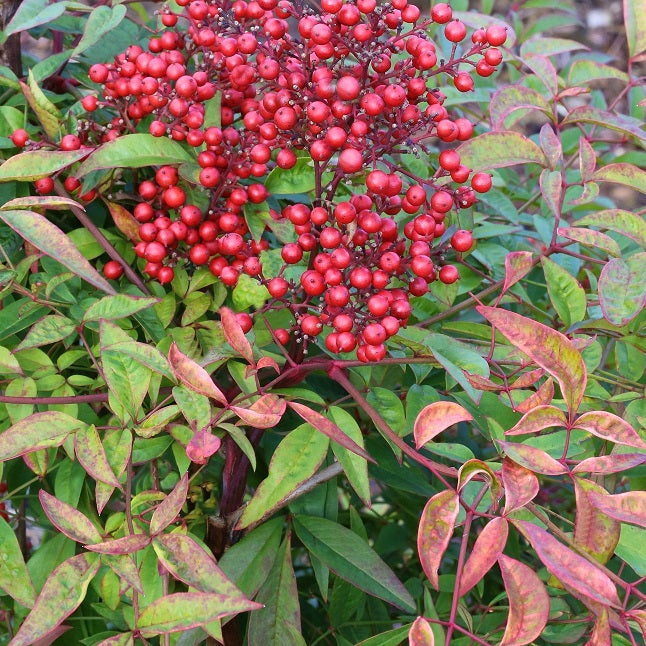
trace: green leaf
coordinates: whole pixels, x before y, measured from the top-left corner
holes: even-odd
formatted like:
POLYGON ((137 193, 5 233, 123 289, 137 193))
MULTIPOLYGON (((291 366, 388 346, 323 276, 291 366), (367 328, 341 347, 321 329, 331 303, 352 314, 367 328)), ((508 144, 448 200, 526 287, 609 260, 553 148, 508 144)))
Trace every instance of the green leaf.
POLYGON ((138 297, 125 294, 116 294, 106 296, 90 305, 85 311, 83 318, 83 322, 94 321, 101 319, 115 320, 114 319, 126 318, 140 311, 151 307, 160 301, 158 298, 150 297, 138 297))
POLYGON ((174 533, 157 535, 153 540, 153 547, 160 561, 174 577, 191 587, 202 592, 216 592, 228 597, 232 600, 244 600, 245 596, 227 577, 216 563, 212 555, 206 552, 200 544, 190 536, 181 533, 173 532, 174 533))
POLYGON ((36 594, 13 528, 0 515, 0 544, 2 548, 0 555, 0 588, 13 599, 22 605, 29 608, 33 607, 36 598, 36 594))
POLYGON ((64 13, 66 6, 64 2, 49 4, 47 0, 25 0, 17 6, 19 7, 10 22, 5 27, 4 32, 7 36, 20 31, 24 31, 34 27, 52 22, 57 18, 64 13))
POLYGON ((581 49, 588 49, 584 44, 568 39, 560 38, 546 37, 541 34, 539 34, 526 41, 521 45, 520 52, 521 58, 530 53, 538 54, 544 56, 551 56, 581 49))
POLYGON ((614 325, 622 326, 634 319, 646 305, 646 252, 640 252, 625 260, 621 258, 613 258, 605 265, 599 278, 598 286, 601 309, 606 320, 614 325))
POLYGON ((609 255, 616 257, 621 256, 621 250, 618 244, 614 239, 607 235, 592 229, 588 229, 581 227, 559 227, 557 233, 562 236, 580 243, 585 246, 598 249, 605 252, 609 255))
POLYGON ((219 562, 219 566, 227 577, 232 581, 249 597, 254 596, 268 575, 275 561, 282 534, 284 518, 274 518, 258 527, 244 536, 241 540, 227 549, 219 562))
POLYGON ((98 432, 92 424, 91 426, 81 429, 75 434, 74 441, 75 452, 79 462, 90 476, 96 480, 111 486, 120 488, 119 482, 112 470, 98 432))
POLYGON ((155 600, 146 607, 140 615, 137 622, 137 628, 147 637, 186 630, 209 623, 221 618, 260 608, 260 604, 244 599, 231 599, 224 594, 195 592, 181 592, 163 596, 155 600))
POLYGON ((356 646, 400 646, 408 635, 411 628, 411 623, 397 628, 381 633, 357 643, 356 646))
POLYGON ((300 635, 301 620, 297 586, 292 563, 291 544, 289 534, 283 542, 279 550, 273 567, 266 581, 260 589, 256 599, 265 606, 250 616, 247 637, 248 646, 305 646, 305 642, 300 635))
POLYGON ((269 292, 267 288, 252 277, 242 273, 239 277, 232 293, 232 298, 236 311, 244 311, 250 307, 261 308, 264 303, 269 299, 269 292))
POLYGON ((559 219, 561 213, 561 204, 563 188, 560 171, 551 171, 546 169, 540 174, 539 182, 541 193, 545 202, 554 216, 559 219))
POLYGON ((613 163, 602 167, 595 171, 592 177, 593 180, 599 182, 609 182, 621 184, 634 189, 642 193, 646 193, 646 171, 632 164, 626 163, 613 163))
POLYGON ((624 21, 628 44, 628 49, 630 57, 635 57, 643 52, 646 48, 646 16, 640 0, 623 0, 624 21))
POLYGON ((105 5, 99 6, 93 9, 86 22, 82 37, 72 52, 71 56, 77 56, 101 40, 101 38, 113 30, 123 19, 126 13, 126 6, 122 4, 117 4, 111 8, 105 5))
POLYGON ((617 209, 609 209, 589 214, 576 221, 576 224, 582 226, 595 226, 603 229, 610 230, 625 236, 637 242, 642 248, 646 249, 646 223, 643 218, 628 211, 617 209))
POLYGON ((587 381, 587 371, 580 353, 566 336, 546 326, 512 312, 491 307, 480 306, 475 308, 496 327, 512 344, 526 354, 536 363, 547 371, 558 381, 569 411, 572 413, 576 411, 583 397, 587 381))
POLYGON ((69 558, 57 567, 46 581, 32 609, 12 641, 12 646, 28 646, 45 637, 53 631, 71 614, 76 610, 85 597, 90 581, 98 572, 100 565, 99 556, 88 552, 69 558))
MULTIPOLYGON (((553 98, 558 92, 558 77, 556 69, 548 57, 535 53, 529 52, 523 56, 522 60, 541 81, 553 98)), ((551 130, 550 126, 546 124, 545 125, 551 130)))
POLYGON ((66 338, 74 332, 76 328, 75 323, 66 317, 59 315, 50 315, 45 317, 33 325, 26 336, 14 350, 17 351, 27 348, 31 348, 51 344, 66 338))
POLYGON ((640 578, 646 576, 646 552, 644 549, 644 541, 646 536, 644 529, 624 524, 622 523, 620 540, 614 552, 629 565, 637 574, 640 578))
POLYGON ((407 612, 415 611, 414 599, 390 569, 363 539, 352 531, 332 521, 322 518, 298 515, 294 517, 294 528, 299 538, 308 550, 336 574, 353 585, 407 612))
POLYGON ((38 118, 46 133, 50 138, 54 139, 58 137, 59 133, 60 124, 63 118, 57 107, 48 99, 40 88, 33 74, 32 70, 29 70, 27 84, 20 82, 22 90, 28 102, 38 118))
POLYGON ((136 168, 167 164, 176 164, 193 161, 191 155, 178 143, 167 138, 156 138, 149 134, 133 134, 120 137, 99 147, 80 165, 75 174, 80 178, 98 170, 117 168, 136 168))
POLYGON ((405 424, 405 416, 403 404, 400 398, 391 390, 379 387, 372 387, 368 393, 367 400, 381 415, 395 433, 399 435, 403 432, 405 424))
POLYGON ((481 171, 527 163, 536 163, 543 166, 548 166, 547 158, 541 149, 533 141, 517 132, 513 131, 496 131, 482 134, 462 144, 456 149, 459 154, 463 164, 477 171, 481 171))
POLYGON ((585 291, 571 274, 557 263, 544 256, 541 261, 547 285, 547 289, 550 300, 560 318, 567 328, 583 320, 586 312, 586 300, 585 291))
POLYGON ((277 447, 271 459, 268 476, 258 487, 254 495, 245 508, 236 528, 243 529, 256 522, 284 504, 298 487, 315 473, 322 463, 328 451, 329 439, 309 424, 303 424, 289 433, 277 447))
POLYGON ((55 225, 48 221, 44 216, 32 211, 20 210, 16 211, 0 211, 0 218, 23 238, 28 241, 45 254, 53 258, 95 287, 109 294, 114 294, 114 289, 94 268, 81 254, 68 236, 55 225))
POLYGON ((265 186, 270 193, 274 195, 289 195, 309 192, 315 188, 315 177, 313 165, 313 161, 308 157, 299 157, 295 165, 289 169, 284 169, 277 167, 270 172, 265 181, 265 186))
POLYGON ((592 81, 604 79, 617 79, 628 83, 628 75, 624 72, 611 66, 593 60, 581 59, 574 62, 571 66, 568 75, 568 86, 587 85, 592 81))
POLYGON ((85 423, 64 413, 53 411, 35 413, 19 421, 0 434, 0 462, 37 450, 61 445, 69 435, 86 426, 85 423))
MULTIPOLYGON (((333 441, 331 446, 334 453, 342 467, 350 483, 357 494, 367 507, 371 507, 370 485, 368 474, 368 464, 366 460, 333 441)), ((333 422, 343 429, 346 434, 360 446, 364 447, 363 435, 354 417, 343 409, 337 406, 331 406, 328 411, 333 422)))
POLYGON ((87 155, 87 150, 69 151, 60 151, 38 150, 19 153, 8 158, 0 167, 0 182, 13 181, 31 181, 49 176, 58 171, 69 166, 87 155))
POLYGON ((643 145, 646 141, 646 132, 641 127, 642 123, 638 120, 628 116, 615 114, 590 105, 575 107, 568 113, 561 123, 563 125, 577 123, 589 123, 606 128, 617 131, 628 136, 636 137, 643 145))

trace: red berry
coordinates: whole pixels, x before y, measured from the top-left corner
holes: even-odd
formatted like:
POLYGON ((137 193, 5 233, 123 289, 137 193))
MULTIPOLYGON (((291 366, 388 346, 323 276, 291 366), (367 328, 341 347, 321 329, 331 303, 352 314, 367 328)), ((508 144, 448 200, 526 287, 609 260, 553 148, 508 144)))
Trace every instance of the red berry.
POLYGON ((457 43, 461 41, 465 38, 467 30, 465 24, 458 20, 455 20, 445 25, 444 32, 446 37, 449 41, 457 43))
POLYGON ((471 231, 466 230, 462 229, 455 232, 451 238, 451 245, 456 251, 461 252, 465 252, 469 250, 473 245, 473 236, 471 231))
POLYGON ((442 283, 447 284, 451 284, 457 281, 459 277, 459 273, 457 268, 453 265, 445 265, 440 269, 439 274, 439 278, 442 283))
POLYGON ((16 147, 20 148, 24 147, 29 139, 29 135, 27 131, 21 128, 16 130, 11 134, 10 138, 16 147))
POLYGON ((118 261, 114 260, 110 260, 104 265, 103 270, 105 277, 112 280, 116 280, 122 276, 123 272, 123 267, 118 261))
POLYGON ((500 46, 504 44, 506 40, 507 36, 507 32, 506 28, 502 25, 496 24, 498 25, 490 25, 486 30, 486 38, 490 45, 495 46, 500 46))
POLYGON ((471 184, 472 188, 476 191, 480 193, 484 193, 490 190, 492 186, 492 177, 487 173, 482 172, 478 172, 472 177, 471 184))
POLYGON ((41 195, 45 195, 51 193, 54 188, 54 180, 50 177, 45 177, 35 181, 34 185, 37 193, 41 195))

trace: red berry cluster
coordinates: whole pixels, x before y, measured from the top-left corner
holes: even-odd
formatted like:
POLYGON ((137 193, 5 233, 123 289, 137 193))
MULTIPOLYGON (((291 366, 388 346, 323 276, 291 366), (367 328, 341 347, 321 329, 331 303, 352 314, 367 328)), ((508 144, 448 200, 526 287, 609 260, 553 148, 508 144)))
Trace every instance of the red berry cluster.
MULTIPOLYGON (((384 342, 408 321, 411 311, 409 296, 424 296, 433 280, 454 283, 459 277, 456 267, 443 262, 448 247, 464 253, 474 244, 470 231, 448 229, 447 214, 475 203, 477 193, 490 190, 491 176, 464 167, 457 152, 444 144, 463 142, 473 134, 473 124, 464 118, 451 118, 438 85, 441 75, 447 76, 461 93, 473 89, 473 74, 488 77, 503 58, 498 47, 506 41, 506 28, 496 25, 474 31, 466 45, 467 29, 446 3, 435 4, 428 19, 409 0, 322 0, 318 11, 297 0, 177 0, 184 10, 178 15, 165 8, 160 19, 167 29, 149 41, 147 51, 133 45, 109 64, 93 64, 88 76, 102 87, 102 96, 86 95, 82 103, 89 114, 75 140, 90 147, 136 131, 141 121, 154 137, 166 136, 194 147, 199 169, 191 176, 183 176, 173 166, 163 166, 137 186, 141 200, 134 208, 141 240, 134 250, 146 262, 144 271, 163 284, 172 281, 177 262, 205 265, 228 286, 234 286, 242 272, 265 284, 272 299, 266 307, 289 307, 296 318, 292 331, 307 338, 317 336, 326 324, 332 328, 324 343, 333 353, 357 350, 357 357, 371 362, 385 356, 384 342), (263 204, 269 197, 273 218, 293 224, 296 240, 281 247, 283 266, 278 276, 264 275, 261 253, 277 243, 269 228, 258 241, 252 238, 245 216, 245 204, 263 204), (313 170, 315 194, 310 204, 280 202, 270 196, 261 180, 273 168, 291 170, 304 155, 313 170), (430 177, 418 177, 399 161, 403 152, 432 160, 438 141, 444 148, 430 177), (437 47, 425 28, 438 23, 451 51, 449 60, 438 60, 437 47), (186 197, 191 185, 208 193, 208 208, 201 209, 186 197), (298 279, 287 279, 287 266, 307 263, 298 279), (106 126, 98 118, 108 107, 114 114, 106 126)), ((108 278, 118 278, 123 268, 109 261, 104 268, 108 278)), ((14 144, 26 145, 25 133, 15 132, 14 144)), ((276 339, 286 343, 290 332, 279 329, 276 339)))

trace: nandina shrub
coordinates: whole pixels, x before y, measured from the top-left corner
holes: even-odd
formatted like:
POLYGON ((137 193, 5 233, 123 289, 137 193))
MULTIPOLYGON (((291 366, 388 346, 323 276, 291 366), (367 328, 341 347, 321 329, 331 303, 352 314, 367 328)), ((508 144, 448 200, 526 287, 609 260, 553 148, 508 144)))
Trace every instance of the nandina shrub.
POLYGON ((437 3, 426 13, 404 1, 324 1, 317 10, 295 2, 184 2, 160 9, 152 38, 122 4, 94 8, 86 21, 55 5, 26 0, 3 32, 55 30, 54 51, 23 79, 0 67, 7 105, 0 106, 3 245, 0 368, 3 567, 0 572, 6 643, 162 644, 239 643, 421 644, 636 643, 644 626, 640 540, 645 522, 643 491, 644 253, 646 234, 634 195, 603 191, 613 184, 644 192, 643 129, 636 117, 644 96, 636 65, 646 45, 646 28, 638 8, 626 2, 628 72, 593 54, 564 56, 582 47, 574 41, 535 33, 551 21, 513 8, 506 21, 437 3), (594 90, 598 78, 618 85, 618 93, 594 90), (502 79, 494 73, 504 59, 510 62, 502 79))

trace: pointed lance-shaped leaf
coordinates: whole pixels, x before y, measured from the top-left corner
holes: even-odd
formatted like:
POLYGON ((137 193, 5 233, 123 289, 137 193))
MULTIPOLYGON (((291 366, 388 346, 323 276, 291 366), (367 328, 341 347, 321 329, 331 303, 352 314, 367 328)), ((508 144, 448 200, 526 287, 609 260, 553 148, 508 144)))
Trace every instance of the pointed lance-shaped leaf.
POLYGON ((50 521, 56 528, 68 537, 73 540, 80 543, 97 543, 103 540, 101 534, 89 519, 83 513, 41 489, 38 495, 43 510, 50 521))
POLYGON ((224 306, 219 309, 223 331, 226 339, 233 349, 237 352, 250 364, 254 364, 253 351, 250 343, 243 331, 241 326, 237 321, 235 313, 230 309, 224 306))
POLYGON ((504 513, 508 514, 513 511, 522 507, 535 498, 539 491, 539 484, 538 479, 532 471, 518 464, 506 456, 502 463, 502 468, 500 472, 500 477, 503 483, 505 494, 505 504, 504 513))
POLYGON ((555 378, 558 382, 571 415, 576 411, 583 397, 587 381, 586 368, 580 353, 566 336, 548 327, 513 312, 492 307, 478 306, 477 311, 488 320, 514 345, 555 378))
POLYGON ((464 596, 482 579, 502 554, 508 537, 508 523, 506 519, 501 517, 497 517, 487 523, 477 538, 471 553, 464 566, 460 580, 459 596, 464 596))
POLYGON ((542 368, 538 368, 521 374, 519 377, 509 384, 509 389, 522 389, 527 388, 531 386, 543 376, 545 372, 542 368))
POLYGON ((636 431, 629 423, 617 416, 607 411, 590 411, 583 414, 576 419, 574 423, 574 428, 582 429, 602 439, 611 441, 617 444, 621 444, 641 449, 646 449, 646 444, 640 437, 636 431))
POLYGON ((196 432, 190 440, 186 448, 186 455, 191 461, 197 464, 206 464, 208 458, 216 453, 220 449, 221 441, 219 437, 213 434, 207 429, 203 429, 196 432))
POLYGON ((99 555, 84 553, 69 558, 57 567, 47 579, 30 613, 11 642, 11 646, 28 646, 47 636, 53 631, 70 615, 76 610, 85 597, 89 583, 99 570, 100 564, 99 555))
POLYGON ((492 498, 497 502, 502 495, 502 488, 500 483, 496 474, 487 463, 477 459, 471 459, 466 461, 458 471, 458 482, 457 489, 459 493, 467 483, 471 481, 474 477, 478 476, 485 480, 488 484, 491 492, 492 498))
POLYGON ((336 424, 321 414, 306 406, 297 402, 291 401, 287 403, 298 415, 312 426, 325 435, 347 449, 373 463, 375 462, 368 453, 360 446, 345 434, 336 424))
POLYGON ((188 489, 188 475, 186 472, 176 484, 172 491, 166 497, 157 507, 153 513, 150 522, 150 534, 155 535, 161 532, 176 519, 186 501, 188 489))
POLYGON ((595 491, 590 493, 590 501, 596 508, 608 516, 619 521, 636 525, 646 528, 646 491, 631 491, 613 495, 607 494, 602 491, 595 491))
POLYGON ((168 358, 175 376, 185 385, 193 391, 211 398, 226 407, 227 403, 226 398, 222 392, 215 384, 205 369, 192 359, 180 351, 175 342, 173 342, 170 347, 168 358))
POLYGON ((93 552, 114 555, 129 554, 140 551, 150 544, 151 540, 148 535, 139 533, 125 536, 123 537, 95 544, 88 544, 84 547, 93 552))
POLYGON ((545 405, 534 408, 528 412, 517 422, 515 426, 505 432, 505 435, 519 435, 523 434, 536 433, 548 428, 556 426, 565 426, 567 420, 565 414, 559 409, 550 405, 545 405))
POLYGON ((153 547, 160 561, 173 576, 187 585, 202 592, 216 592, 237 599, 245 599, 244 594, 229 580, 216 563, 212 555, 207 553, 191 536, 179 533, 160 534, 153 539, 153 547))
POLYGON ((413 430, 417 449, 427 443, 444 430, 460 422, 473 420, 472 415, 464 408, 460 405, 453 402, 443 401, 438 401, 427 405, 418 415, 415 421, 413 430))
POLYGON ((646 640, 646 609, 633 608, 627 612, 625 616, 629 620, 634 620, 639 626, 642 633, 643 640, 646 640))
POLYGON ((503 441, 497 441, 507 456, 524 467, 536 473, 555 476, 568 473, 568 468, 541 449, 530 445, 503 441))
POLYGON ((598 286, 599 302, 604 318, 613 325, 622 326, 633 320, 643 309, 646 305, 646 252, 639 252, 626 259, 620 258, 613 258, 605 264, 599 277, 598 286))
POLYGON ((10 157, 0 165, 0 182, 11 181, 31 181, 49 176, 58 171, 71 165, 88 154, 86 150, 81 149, 76 151, 49 151, 43 150, 23 152, 10 157))
POLYGON ((531 568, 517 560, 501 554, 498 559, 506 592, 509 599, 510 610, 504 635, 499 646, 521 646, 531 643, 544 631, 549 615, 549 597, 543 583, 531 568))
POLYGON ((526 413, 540 406, 545 406, 550 404, 554 397, 554 387, 553 380, 550 376, 539 388, 526 399, 516 405, 516 411, 522 413, 526 413))
POLYGON ((236 413, 244 423, 254 427, 262 429, 271 428, 277 425, 282 417, 286 409, 286 401, 273 394, 269 393, 262 396, 247 408, 233 405, 229 408, 236 413))
POLYGON ((144 594, 143 586, 136 562, 136 556, 125 554, 112 555, 103 553, 101 556, 102 563, 106 565, 126 584, 141 594, 144 594))
POLYGON ((618 473, 646 463, 646 454, 638 453, 613 453, 609 455, 588 458, 583 460, 572 469, 572 474, 585 473, 607 474, 618 473))
POLYGON ((435 646, 435 637, 429 622, 421 616, 416 618, 411 627, 409 632, 408 639, 409 646, 435 646))
POLYGON ((224 594, 196 592, 179 592, 161 597, 155 600, 143 610, 137 621, 137 628, 142 632, 143 636, 150 637, 162 634, 183 631, 207 624, 221 618, 261 608, 260 604, 243 598, 233 599, 224 594))
POLYGON ((60 446, 69 435, 86 426, 85 423, 65 413, 57 411, 46 411, 32 414, 16 423, 0 434, 0 462, 8 460, 36 450, 60 446))
POLYGON ((459 498, 457 493, 451 489, 447 489, 433 496, 427 503, 422 513, 418 530, 417 546, 420 560, 424 572, 435 589, 439 589, 439 580, 438 573, 441 562, 449 542, 452 537, 459 509, 459 498))
POLYGON ((0 589, 26 608, 32 608, 37 596, 14 530, 4 518, 0 515, 0 543, 1 547, 0 568, 0 589))
POLYGON ((578 477, 573 479, 576 503, 576 512, 574 534, 574 543, 596 558, 600 563, 605 564, 613 554, 620 538, 621 524, 616 520, 604 514, 594 505, 593 496, 598 495, 607 495, 606 491, 600 486, 589 480, 578 477))
POLYGON ((505 259, 505 278, 502 290, 503 294, 512 286, 531 271, 533 264, 533 253, 529 251, 517 251, 508 253, 505 259))
POLYGON ((584 596, 592 599, 597 602, 607 606, 622 607, 616 589, 611 579, 599 568, 560 542, 544 529, 528 521, 512 520, 513 524, 528 540, 541 561, 552 575, 584 596))
POLYGON ((74 441, 74 446, 76 455, 80 463, 89 475, 90 475, 96 480, 104 483, 113 487, 121 489, 119 481, 114 474, 108 460, 97 430, 93 424, 91 426, 81 429, 75 434, 74 441))

